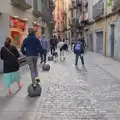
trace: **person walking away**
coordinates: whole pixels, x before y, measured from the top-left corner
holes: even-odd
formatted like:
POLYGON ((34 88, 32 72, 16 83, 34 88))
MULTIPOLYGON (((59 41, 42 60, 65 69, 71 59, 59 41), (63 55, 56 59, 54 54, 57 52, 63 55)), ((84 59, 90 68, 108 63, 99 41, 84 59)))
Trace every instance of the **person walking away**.
POLYGON ((68 47, 66 43, 62 41, 61 40, 58 44, 58 47, 60 51, 60 60, 65 59, 65 53, 64 52, 68 50, 68 47))
POLYGON ((53 43, 53 51, 54 53, 57 48, 57 46, 58 40, 57 42, 57 38, 54 34, 53 43))
POLYGON ((19 66, 18 57, 19 59, 20 55, 16 47, 12 45, 11 46, 11 41, 12 41, 10 37, 7 37, 5 41, 4 45, 1 49, 1 58, 3 61, 3 74, 4 72, 3 77, 3 81, 4 87, 8 89, 8 95, 12 94, 10 87, 10 85, 16 82, 19 90, 22 86, 21 82, 20 84, 20 79, 19 66))
POLYGON ((84 47, 82 42, 78 40, 74 46, 74 52, 76 56, 75 65, 77 68, 78 64, 78 58, 80 57, 81 58, 82 66, 84 66, 84 56, 83 58, 84 51, 84 47))
POLYGON ((65 42, 69 48, 69 41, 67 37, 65 41, 65 42))
POLYGON ((58 44, 61 40, 62 41, 60 36, 58 36, 58 44))
POLYGON ((55 45, 56 47, 56 42, 54 38, 54 37, 53 35, 51 39, 50 38, 50 43, 51 55, 53 55, 53 51, 54 53, 56 48, 55 45))
POLYGON ((40 78, 39 80, 38 76, 37 61, 38 61, 39 53, 43 52, 42 51, 42 47, 40 42, 39 39, 37 39, 34 32, 34 28, 30 27, 32 28, 28 28, 28 32, 29 34, 27 38, 25 38, 22 44, 21 48, 21 52, 26 56, 27 56, 27 62, 29 66, 31 73, 31 75, 33 87, 36 87, 36 84, 40 82, 40 78))
POLYGON ((43 51, 41 55, 41 65, 44 61, 45 64, 46 62, 47 53, 49 52, 49 42, 45 36, 44 34, 40 39, 41 44, 43 51))
POLYGON ((55 35, 51 37, 53 38, 50 40, 50 41, 51 54, 52 56, 55 51, 57 47, 56 48, 57 44, 57 40, 55 35))

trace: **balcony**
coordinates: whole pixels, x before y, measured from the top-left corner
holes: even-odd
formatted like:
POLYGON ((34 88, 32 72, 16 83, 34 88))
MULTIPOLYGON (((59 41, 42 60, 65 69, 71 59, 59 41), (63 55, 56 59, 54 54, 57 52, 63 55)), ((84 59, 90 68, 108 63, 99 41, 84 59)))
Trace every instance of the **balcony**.
POLYGON ((73 27, 78 28, 76 27, 80 26, 80 23, 78 19, 73 19, 73 27))
POLYGON ((84 1, 84 6, 87 7, 88 7, 88 1, 86 1, 88 0, 84 1))
POLYGON ((33 15, 38 18, 38 17, 42 17, 41 8, 40 4, 38 0, 34 0, 33 5, 33 15))
POLYGON ((41 11, 43 19, 47 22, 47 21, 51 21, 52 19, 52 12, 49 8, 48 10, 46 4, 42 3, 41 6, 41 11))
POLYGON ((72 10, 72 6, 73 5, 69 4, 69 10, 72 10))
POLYGON ((80 19, 73 19, 72 24, 74 29, 75 28, 79 29, 83 28, 84 25, 81 23, 80 19))
POLYGON ((96 4, 94 5, 93 10, 93 19, 96 20, 102 18, 104 15, 104 2, 105 1, 101 0, 96 4))
POLYGON ((83 24, 86 25, 89 23, 88 16, 88 12, 84 12, 83 24))
POLYGON ((116 11, 120 11, 120 0, 113 0, 113 10, 116 11))
POLYGON ((76 3, 77 7, 81 7, 82 5, 82 0, 77 0, 76 3))
POLYGON ((29 9, 32 8, 32 0, 11 0, 11 4, 16 7, 22 10, 24 10, 24 11, 29 9))
POLYGON ((72 21, 69 17, 69 26, 72 26, 72 21))
POLYGON ((75 1, 72 1, 72 4, 69 5, 69 10, 77 9, 77 5, 75 1))
POLYGON ((53 11, 55 8, 55 2, 54 4, 53 0, 50 0, 50 9, 53 11))

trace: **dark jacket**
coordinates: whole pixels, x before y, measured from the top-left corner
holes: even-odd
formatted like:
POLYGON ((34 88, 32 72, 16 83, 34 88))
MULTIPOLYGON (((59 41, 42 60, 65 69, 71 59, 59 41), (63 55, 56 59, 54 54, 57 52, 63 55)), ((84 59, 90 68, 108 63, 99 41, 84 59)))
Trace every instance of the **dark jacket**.
POLYGON ((7 51, 5 47, 2 47, 1 50, 1 58, 3 61, 3 72, 5 73, 9 73, 14 72, 19 70, 19 63, 18 65, 17 58, 21 57, 20 56, 20 55, 16 47, 12 45, 8 46, 7 49, 14 55, 12 55, 7 51))
POLYGON ((38 56, 38 53, 41 53, 43 49, 42 50, 41 44, 39 40, 39 38, 38 40, 34 34, 29 34, 27 38, 26 39, 25 38, 21 47, 21 51, 24 55, 29 56, 38 56))
POLYGON ((57 43, 57 39, 53 39, 53 37, 50 41, 50 45, 52 49, 53 48, 56 47, 57 43))

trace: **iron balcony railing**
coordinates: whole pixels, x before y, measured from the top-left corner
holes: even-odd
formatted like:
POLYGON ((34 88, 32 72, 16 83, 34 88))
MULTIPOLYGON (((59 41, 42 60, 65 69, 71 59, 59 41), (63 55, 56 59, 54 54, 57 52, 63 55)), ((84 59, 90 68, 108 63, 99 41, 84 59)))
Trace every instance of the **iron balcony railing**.
POLYGON ((71 19, 69 22, 69 26, 73 27, 74 28, 81 28, 82 26, 81 21, 80 23, 80 19, 74 18, 75 19, 71 19))
POLYGON ((50 21, 52 18, 52 12, 48 7, 47 9, 47 4, 46 3, 39 0, 34 0, 33 4, 34 3, 33 7, 34 5, 33 10, 33 15, 37 17, 41 17, 46 21, 50 21))
POLYGON ((69 10, 77 9, 77 5, 75 1, 71 1, 73 2, 69 5, 69 10))
POLYGON ((82 5, 82 0, 76 0, 76 3, 77 7, 81 7, 82 5))
POLYGON ((120 0, 113 0, 113 10, 119 11, 120 9, 120 0))
POLYGON ((32 8, 32 0, 11 0, 11 4, 16 7, 23 10, 28 10, 28 9, 32 8))
POLYGON ((96 20, 103 17, 104 15, 104 0, 101 0, 93 6, 93 19, 96 20))

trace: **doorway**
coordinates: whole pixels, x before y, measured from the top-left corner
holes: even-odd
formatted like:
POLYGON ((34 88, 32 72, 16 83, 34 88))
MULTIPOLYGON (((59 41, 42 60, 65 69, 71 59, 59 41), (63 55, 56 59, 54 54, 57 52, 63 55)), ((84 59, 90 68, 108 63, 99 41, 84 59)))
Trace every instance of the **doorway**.
POLYGON ((111 46, 111 52, 110 50, 111 56, 112 57, 114 57, 114 35, 115 25, 113 24, 109 27, 111 27, 111 31, 110 36, 111 44, 110 48, 111 46))
POLYGON ((101 32, 96 32, 96 52, 99 53, 103 53, 103 31, 99 31, 101 32))

